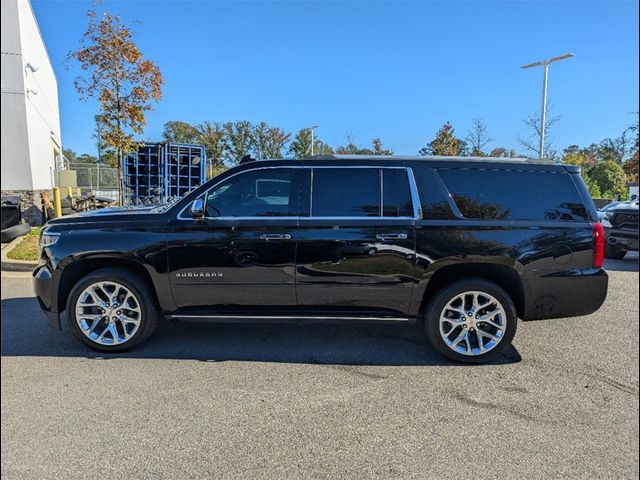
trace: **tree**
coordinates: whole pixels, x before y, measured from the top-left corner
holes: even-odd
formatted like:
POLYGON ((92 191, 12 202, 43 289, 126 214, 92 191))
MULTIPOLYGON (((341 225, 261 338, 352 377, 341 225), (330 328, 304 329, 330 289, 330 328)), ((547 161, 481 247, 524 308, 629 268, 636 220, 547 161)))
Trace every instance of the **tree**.
POLYGON ((621 166, 614 161, 610 160, 599 162, 599 163, 589 171, 589 177, 597 184, 601 194, 607 198, 626 198, 627 192, 626 183, 626 175, 621 166))
POLYGON ((581 166, 581 175, 590 193, 593 198, 601 198, 602 192, 599 184, 590 177, 590 173, 596 162, 595 158, 589 150, 590 149, 581 149, 576 145, 572 145, 564 149, 561 163, 569 165, 576 165, 581 166))
POLYGON ((64 148, 62 149, 63 157, 69 162, 76 162, 76 152, 70 149, 66 149, 64 148))
POLYGON ((152 109, 151 101, 157 102, 161 99, 163 80, 160 70, 154 62, 145 59, 133 40, 133 31, 122 23, 119 17, 105 11, 100 19, 94 9, 88 11, 88 27, 80 42, 80 48, 68 54, 68 60, 78 62, 85 75, 76 78, 74 82, 77 91, 83 100, 96 99, 100 104, 100 114, 104 123, 103 141, 117 151, 120 191, 122 195, 123 181, 121 160, 124 152, 131 150, 136 145, 132 134, 141 134, 146 124, 145 114, 152 109))
POLYGON ((254 144, 253 127, 251 123, 247 121, 238 121, 234 122, 226 122, 223 126, 227 141, 226 146, 225 160, 233 164, 237 163, 246 155, 251 153, 254 144))
MULTIPOLYGON (((310 129, 301 129, 295 136, 289 147, 289 153, 293 155, 296 159, 297 158, 307 157, 311 155, 312 134, 310 129)), ((315 144, 314 149, 315 151, 315 144)))
POLYGON ((316 138, 314 138, 314 154, 323 155, 331 155, 335 153, 333 148, 332 147, 321 140, 316 138))
POLYGON ((197 143, 202 144, 205 148, 208 163, 210 168, 216 168, 218 169, 224 165, 224 158, 227 147, 225 132, 223 125, 218 122, 206 121, 196 127, 198 134, 197 139, 197 143))
POLYGON ((163 139, 170 142, 192 144, 199 143, 200 132, 197 127, 183 121, 169 121, 164 124, 164 129, 162 135, 163 139))
POLYGON ((85 153, 82 154, 76 157, 76 162, 83 163, 96 164, 98 160, 96 156, 85 153))
POLYGON ((470 148, 470 156, 485 156, 484 149, 488 144, 495 140, 489 136, 489 131, 487 126, 481 118, 474 118, 472 121, 472 126, 465 138, 470 148))
MULTIPOLYGON (((518 136, 518 142, 522 146, 529 152, 535 155, 536 158, 540 157, 540 148, 541 124, 540 113, 534 113, 523 119, 527 132, 525 137, 518 136)), ((560 121, 560 117, 552 115, 553 106, 547 103, 547 114, 545 118, 545 136, 544 147, 545 157, 552 159, 556 157, 556 153, 553 149, 554 138, 551 134, 554 126, 560 121)))
POLYGON ((466 142, 455 137, 455 132, 453 126, 448 122, 446 122, 437 133, 436 137, 423 148, 419 151, 419 155, 450 156, 464 156, 467 152, 467 146, 466 142))
POLYGON ((383 148, 380 138, 375 137, 377 138, 372 139, 373 151, 374 155, 393 155, 394 152, 392 150, 383 148))
POLYGON ((117 162, 116 153, 113 148, 108 145, 104 140, 104 136, 106 129, 105 120, 102 115, 95 115, 94 118, 95 125, 92 137, 94 139, 97 152, 97 159, 96 163, 104 164, 113 167, 117 167, 117 162))
POLYGON ((291 134, 278 127, 271 127, 264 122, 261 122, 255 126, 253 131, 254 147, 254 151, 257 159, 270 158, 282 158, 282 150, 291 137, 291 134))
POLYGON ((350 133, 346 134, 347 140, 347 144, 345 145, 336 147, 335 153, 339 154, 356 155, 393 155, 393 151, 389 149, 385 149, 380 138, 376 137, 371 140, 372 148, 361 147, 356 144, 354 136, 350 133))
POLYGON ((354 155, 358 154, 365 155, 374 153, 371 150, 359 148, 355 143, 355 139, 352 133, 346 133, 347 145, 341 145, 336 147, 335 152, 342 155, 354 155))
POLYGON ((638 120, 638 114, 636 111, 636 123, 630 126, 627 131, 632 139, 633 137, 633 143, 629 153, 629 159, 624 163, 623 168, 630 182, 638 182, 639 176, 639 164, 640 142, 640 130, 638 120))
POLYGON ((495 147, 489 154, 489 156, 492 157, 514 158, 518 157, 518 155, 515 150, 516 149, 511 149, 509 150, 503 147, 495 147))

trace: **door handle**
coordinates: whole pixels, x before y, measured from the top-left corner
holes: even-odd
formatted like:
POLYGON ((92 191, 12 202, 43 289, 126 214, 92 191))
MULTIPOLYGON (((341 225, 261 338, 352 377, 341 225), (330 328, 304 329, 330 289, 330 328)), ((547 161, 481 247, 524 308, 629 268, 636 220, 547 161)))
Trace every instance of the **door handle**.
POLYGON ((403 233, 390 233, 388 234, 380 234, 376 235, 377 239, 382 241, 403 240, 407 239, 407 234, 403 233))
POLYGON ((291 235, 289 234, 261 234, 260 237, 261 239, 266 241, 273 240, 287 240, 291 239, 291 235))

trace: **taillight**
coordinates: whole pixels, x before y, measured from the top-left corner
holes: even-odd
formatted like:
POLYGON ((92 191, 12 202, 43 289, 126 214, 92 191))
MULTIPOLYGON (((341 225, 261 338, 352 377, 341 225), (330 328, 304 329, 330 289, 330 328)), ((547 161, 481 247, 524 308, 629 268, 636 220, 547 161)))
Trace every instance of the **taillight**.
POLYGON ((602 223, 595 223, 593 232, 595 249, 594 254, 593 266, 596 268, 601 268, 603 264, 604 260, 605 252, 605 238, 604 229, 602 223))

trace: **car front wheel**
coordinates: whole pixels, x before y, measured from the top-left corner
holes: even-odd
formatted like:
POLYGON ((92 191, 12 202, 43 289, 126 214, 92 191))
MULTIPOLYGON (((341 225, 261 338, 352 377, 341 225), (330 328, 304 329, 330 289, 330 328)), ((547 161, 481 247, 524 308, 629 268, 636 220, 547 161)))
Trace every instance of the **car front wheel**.
POLYGON ((147 339, 154 331, 161 313, 155 299, 143 278, 134 273, 123 269, 105 268, 89 274, 82 278, 71 291, 67 304, 67 316, 71 330, 82 342, 97 350, 114 352, 127 350, 147 339))
POLYGON ((509 295, 495 283, 482 279, 471 278, 455 282, 442 289, 434 296, 425 313, 425 326, 427 338, 434 348, 452 360, 469 363, 483 363, 495 359, 510 345, 516 331, 517 323, 516 309, 509 295))

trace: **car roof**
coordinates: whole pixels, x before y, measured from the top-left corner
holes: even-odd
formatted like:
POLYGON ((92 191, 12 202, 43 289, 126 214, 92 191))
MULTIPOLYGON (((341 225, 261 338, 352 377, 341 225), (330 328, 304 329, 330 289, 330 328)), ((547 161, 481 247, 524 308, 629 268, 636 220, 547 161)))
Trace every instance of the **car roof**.
POLYGON ((321 155, 289 159, 273 159, 245 161, 240 165, 244 167, 253 168, 257 166, 282 166, 294 163, 311 166, 365 166, 375 164, 382 166, 402 164, 408 166, 419 163, 438 168, 480 168, 509 169, 549 171, 561 171, 580 172, 580 167, 573 165, 561 165, 547 159, 488 157, 470 157, 420 156, 385 155, 321 155))

